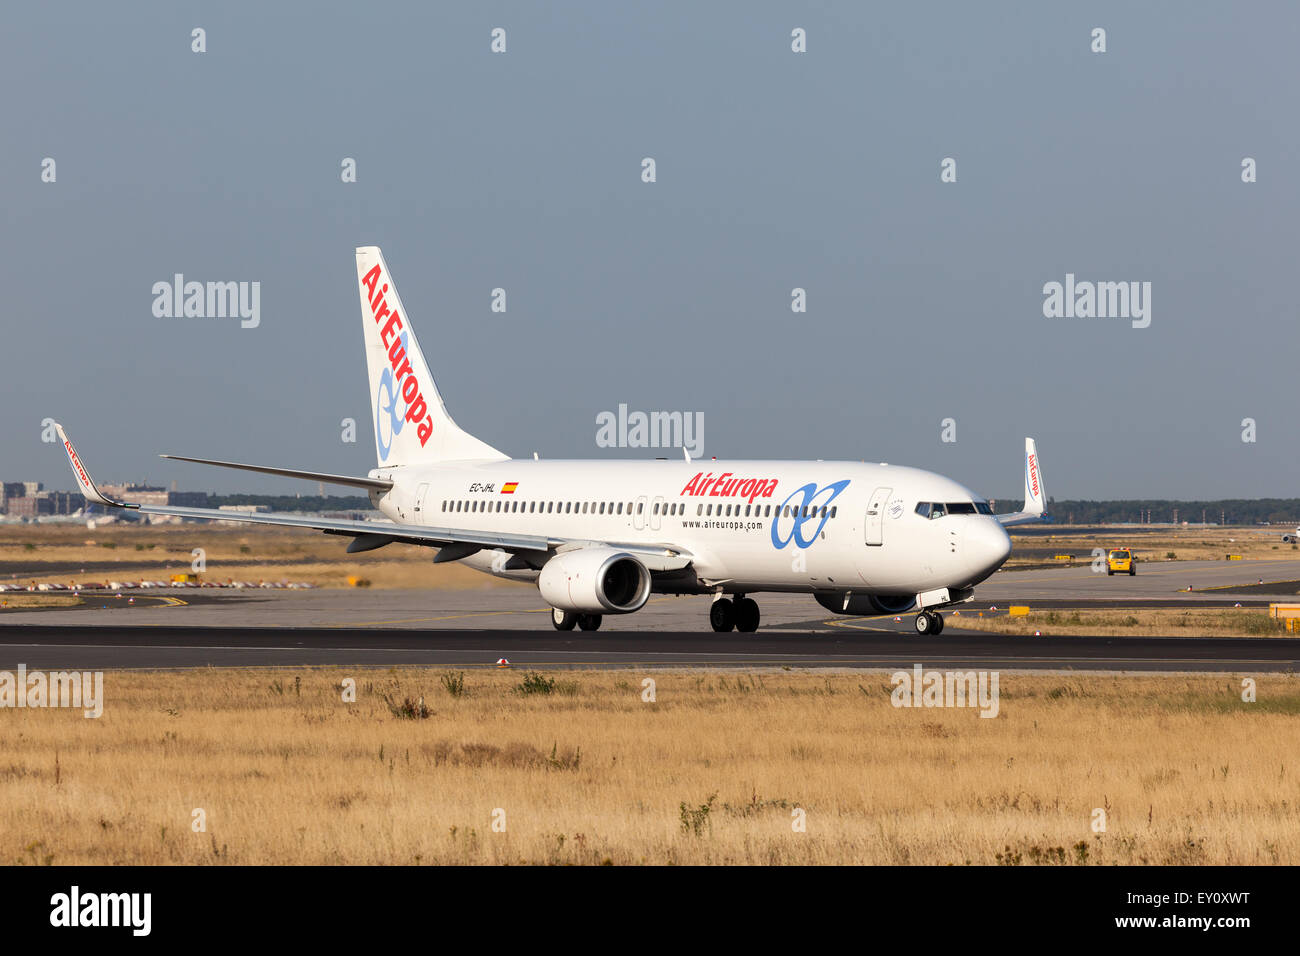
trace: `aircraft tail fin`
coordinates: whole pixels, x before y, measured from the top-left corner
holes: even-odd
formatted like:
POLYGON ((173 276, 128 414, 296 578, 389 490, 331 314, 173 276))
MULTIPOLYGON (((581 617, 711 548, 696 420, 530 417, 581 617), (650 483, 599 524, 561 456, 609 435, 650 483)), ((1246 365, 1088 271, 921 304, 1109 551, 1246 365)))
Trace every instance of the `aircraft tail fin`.
POLYGON ((357 247, 357 271, 378 463, 381 467, 472 460, 505 460, 510 457, 462 430, 448 414, 428 368, 379 246, 357 247))

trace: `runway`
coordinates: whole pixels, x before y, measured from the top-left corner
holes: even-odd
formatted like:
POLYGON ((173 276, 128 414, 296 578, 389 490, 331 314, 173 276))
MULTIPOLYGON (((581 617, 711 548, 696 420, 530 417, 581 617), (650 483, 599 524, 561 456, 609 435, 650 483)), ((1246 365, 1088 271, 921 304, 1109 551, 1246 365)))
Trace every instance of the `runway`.
POLYGON ((225 666, 490 667, 503 657, 515 668, 660 667, 704 666, 881 668, 894 669, 920 663, 926 666, 1019 670, 1284 671, 1300 667, 1300 639, 1059 637, 1031 638, 968 634, 931 637, 841 629, 830 632, 731 634, 667 632, 525 632, 514 630, 373 631, 369 629, 102 627, 90 632, 83 628, 30 626, 0 628, 0 668, 13 670, 20 661, 30 668, 80 670, 225 666))
MULTIPOLYGON (((606 616, 600 632, 555 632, 549 624, 549 610, 531 586, 497 585, 475 590, 308 590, 304 591, 175 589, 159 593, 98 594, 83 606, 40 610, 10 608, 0 612, 0 668, 102 669, 231 666, 481 667, 506 657, 514 667, 672 667, 692 666, 895 668, 913 665, 1045 670, 1184 671, 1286 671, 1300 666, 1300 639, 1175 637, 1014 637, 961 630, 961 615, 949 612, 943 635, 921 637, 912 632, 911 615, 854 618, 828 614, 807 595, 759 595, 764 623, 757 634, 715 634, 707 628, 708 597, 657 596, 635 615, 606 616)), ((1098 575, 1083 567, 999 573, 983 585, 961 614, 975 614, 1021 602, 1039 608, 1261 607, 1272 601, 1295 600, 1300 561, 1248 562, 1185 562, 1145 565, 1136 577, 1098 575)))

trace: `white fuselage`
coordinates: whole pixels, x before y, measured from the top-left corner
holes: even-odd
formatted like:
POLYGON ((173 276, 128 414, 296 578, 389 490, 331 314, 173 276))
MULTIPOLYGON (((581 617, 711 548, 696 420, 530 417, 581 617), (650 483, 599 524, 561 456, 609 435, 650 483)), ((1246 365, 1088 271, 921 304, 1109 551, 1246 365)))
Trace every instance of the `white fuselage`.
MULTIPOLYGON (((691 555, 692 581, 657 582, 656 591, 813 592, 895 595, 973 586, 1000 567, 1011 551, 1010 539, 981 498, 951 479, 915 468, 853 462, 729 461, 511 461, 376 468, 370 476, 394 481, 391 491, 371 494, 376 507, 397 523, 552 537, 557 539, 682 549, 691 555), (944 503, 942 517, 927 517, 917 512, 918 503, 944 503)), ((462 562, 491 574, 526 580, 536 579, 536 570, 506 570, 507 552, 485 549, 462 562)))

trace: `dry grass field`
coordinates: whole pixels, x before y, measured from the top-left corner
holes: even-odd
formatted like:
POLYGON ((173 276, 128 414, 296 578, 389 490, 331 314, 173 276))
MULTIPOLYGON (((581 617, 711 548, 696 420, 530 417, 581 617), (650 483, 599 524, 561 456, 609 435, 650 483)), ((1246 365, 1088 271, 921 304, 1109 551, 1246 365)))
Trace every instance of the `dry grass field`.
POLYGON ((1269 618, 1267 611, 1258 608, 1190 609, 1148 609, 1144 608, 1105 610, 1032 610, 1027 615, 1013 618, 1003 614, 982 617, 965 610, 958 617, 948 616, 949 623, 958 627, 1003 634, 1032 636, 1037 631, 1050 636, 1088 635, 1105 636, 1201 636, 1294 637, 1285 630, 1285 620, 1269 618))
POLYGON ((0 830, 8 863, 99 864, 419 863, 532 864, 1293 864, 1300 862, 1300 776, 1295 745, 1300 726, 1300 682, 1294 676, 1260 677, 1257 703, 1244 703, 1235 677, 1001 676, 999 716, 987 720, 971 709, 901 709, 890 706, 890 675, 878 673, 601 671, 555 673, 550 693, 519 693, 527 675, 516 671, 470 671, 458 696, 447 690, 438 671, 265 670, 106 673, 104 715, 96 721, 65 710, 0 710, 6 745, 0 760, 0 830), (356 703, 344 703, 340 687, 347 676, 356 678, 356 703), (657 680, 655 703, 642 702, 642 679, 657 680), (795 810, 806 812, 806 833, 791 828, 795 810), (206 814, 206 832, 192 829, 196 807, 206 814), (1104 834, 1091 828, 1098 808, 1107 814, 1104 834))
POLYGON ((1123 527, 1104 534, 1084 533, 1068 526, 1057 526, 1060 532, 1050 535, 1017 536, 1014 528, 1009 529, 1015 549, 1006 567, 1011 568, 1055 563, 1052 554, 1043 555, 1037 552, 1047 550, 1076 556, 1074 562, 1058 562, 1063 565, 1089 563, 1093 557, 1093 549, 1132 548, 1139 562, 1225 560, 1226 554, 1239 554, 1245 559, 1300 558, 1300 546, 1281 542, 1282 532, 1294 530, 1289 527, 1171 527, 1131 534, 1123 527))
POLYGON ((109 580, 167 580, 173 573, 190 572, 193 548, 203 548, 207 567, 201 578, 215 582, 305 582, 321 587, 346 587, 349 576, 360 577, 376 588, 471 588, 519 586, 456 564, 432 565, 434 550, 401 544, 358 555, 346 555, 347 538, 298 529, 243 527, 216 524, 140 525, 118 523, 95 529, 66 525, 0 525, 0 565, 8 569, 2 579, 9 583, 79 583, 109 580), (41 570, 53 563, 72 569, 55 572, 41 570))

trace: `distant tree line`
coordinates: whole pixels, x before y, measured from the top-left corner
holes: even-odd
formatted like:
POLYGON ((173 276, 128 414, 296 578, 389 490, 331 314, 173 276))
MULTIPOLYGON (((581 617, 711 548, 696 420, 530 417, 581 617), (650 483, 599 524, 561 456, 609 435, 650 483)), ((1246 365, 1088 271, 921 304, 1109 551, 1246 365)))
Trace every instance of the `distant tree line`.
MULTIPOLYGON (((1057 523, 1082 524, 1150 523, 1165 524, 1177 522, 1218 524, 1222 521, 1230 525, 1243 525, 1264 523, 1295 526, 1300 523, 1300 498, 1282 498, 1199 500, 1142 499, 1138 500, 1074 500, 1049 498, 1049 513, 1057 523)), ((996 500, 998 512, 1018 511, 1022 506, 1023 495, 996 500)))

